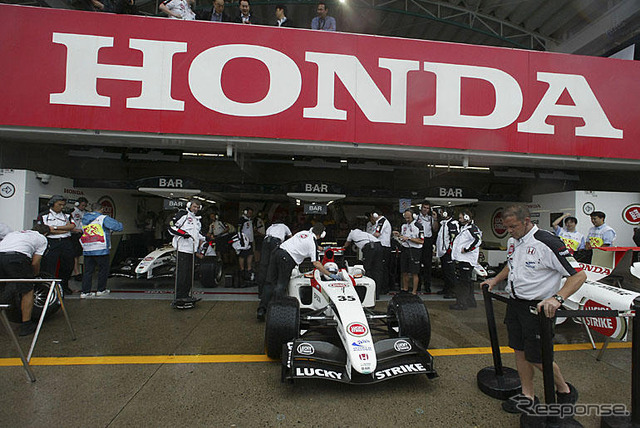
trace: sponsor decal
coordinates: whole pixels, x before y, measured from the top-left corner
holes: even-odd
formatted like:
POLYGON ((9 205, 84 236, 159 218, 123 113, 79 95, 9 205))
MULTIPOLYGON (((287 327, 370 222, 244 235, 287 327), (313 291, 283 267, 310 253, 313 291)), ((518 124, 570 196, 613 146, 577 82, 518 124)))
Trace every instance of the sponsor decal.
POLYGON ((585 215, 590 215, 595 209, 595 205, 591 202, 585 202, 587 203, 583 204, 582 210, 585 215))
POLYGON ((142 260, 145 261, 153 261, 154 259, 154 257, 150 256, 146 257, 142 260))
POLYGON ((594 265, 582 263, 579 263, 579 266, 584 270, 588 272, 599 274, 610 275, 611 273, 611 269, 609 268, 594 265))
POLYGON ((416 363, 412 364, 407 364, 375 372, 374 375, 376 379, 380 380, 402 375, 409 373, 422 373, 426 372, 425 367, 420 363, 416 363))
POLYGON ((344 288, 348 287, 348 284, 344 283, 332 283, 328 284, 328 286, 336 288, 344 288))
MULTIPOLYGON (((598 318, 586 317, 585 319, 586 323, 589 328, 609 337, 613 337, 619 339, 625 335, 627 331, 627 327, 626 320, 614 317, 606 318, 598 318)), ((599 303, 592 300, 589 300, 584 303, 583 310, 610 310, 611 308, 605 305, 599 303)))
POLYGON ((291 368, 292 355, 293 343, 294 342, 287 342, 287 368, 291 368))
POLYGON ((297 348, 297 352, 298 354, 307 355, 312 355, 316 352, 314 348, 311 344, 307 343, 300 343, 297 348))
POLYGON ((368 334, 368 330, 367 326, 363 324, 358 322, 350 323, 347 327, 347 331, 350 335, 355 336, 363 336, 367 334, 368 334))
POLYGON ((13 183, 9 182, 3 182, 0 186, 0 196, 4 198, 11 198, 15 193, 15 187, 13 183))
POLYGON ((116 217, 116 209, 115 204, 112 198, 106 195, 101 197, 98 201, 99 204, 104 208, 102 212, 102 213, 111 217, 114 218, 116 217))
POLYGON ((305 233, 299 235, 300 239, 306 239, 309 235, 305 233))
POLYGON ((535 254, 536 250, 535 251, 535 247, 529 247, 526 249, 526 253, 530 255, 531 255, 535 254))
POLYGON ((536 262, 532 261, 528 261, 524 263, 526 267, 531 269, 535 269, 536 265, 536 262))
POLYGON ((359 354, 359 358, 361 361, 365 361, 369 359, 369 355, 365 353, 361 353, 363 354, 359 354))
POLYGON ((316 303, 321 303, 321 301, 320 296, 316 293, 314 293, 313 296, 314 301, 318 302, 316 303))
POLYGON ((633 204, 628 206, 623 210, 622 215, 623 220, 627 223, 635 226, 640 225, 640 204, 633 204))
POLYGON ((405 340, 397 340, 394 345, 394 349, 399 352, 407 352, 411 350, 412 348, 411 344, 405 340))
POLYGON ((342 380, 342 374, 334 371, 316 368, 310 368, 306 367, 302 368, 298 367, 296 370, 296 376, 301 377, 319 377, 331 379, 342 380))
POLYGON ((507 230, 503 223, 503 208, 501 207, 496 209, 493 214, 491 220, 491 225, 493 234, 498 238, 503 239, 507 234, 507 230))

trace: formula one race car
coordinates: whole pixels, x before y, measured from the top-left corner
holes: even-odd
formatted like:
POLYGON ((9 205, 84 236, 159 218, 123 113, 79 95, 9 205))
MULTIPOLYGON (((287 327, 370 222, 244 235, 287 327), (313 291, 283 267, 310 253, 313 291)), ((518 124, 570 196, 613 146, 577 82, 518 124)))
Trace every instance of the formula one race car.
MULTIPOLYGON (((170 243, 154 250, 142 259, 128 258, 118 267, 112 270, 111 276, 118 276, 132 278, 143 278, 147 279, 169 277, 175 276, 176 260, 176 250, 170 243)), ((216 287, 222 282, 223 276, 223 266, 221 258, 218 255, 216 263, 207 263, 196 257, 194 262, 195 264, 195 276, 200 278, 202 286, 207 287, 216 287)))
POLYGON ((297 378, 317 378, 357 384, 373 383, 404 375, 423 374, 430 378, 438 376, 433 366, 433 358, 427 350, 431 334, 429 314, 421 299, 417 296, 406 294, 395 296, 390 302, 386 313, 374 311, 375 301, 375 282, 364 275, 364 268, 360 265, 339 269, 333 258, 343 250, 332 248, 326 250, 322 262, 327 269, 341 278, 337 280, 324 277, 317 269, 303 274, 296 268, 292 273, 288 289, 288 296, 270 303, 267 312, 265 332, 265 348, 269 357, 282 359, 282 381, 292 381, 297 378))

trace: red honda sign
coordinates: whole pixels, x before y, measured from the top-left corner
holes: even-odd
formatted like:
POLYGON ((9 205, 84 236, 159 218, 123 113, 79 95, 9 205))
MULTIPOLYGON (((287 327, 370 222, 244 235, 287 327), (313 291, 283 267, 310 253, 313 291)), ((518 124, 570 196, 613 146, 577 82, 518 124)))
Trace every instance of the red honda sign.
POLYGON ((2 4, 0 8, 0 54, 4 87, 0 115, 0 125, 17 126, 311 140, 600 157, 640 159, 640 124, 637 100, 640 96, 639 62, 510 49, 296 29, 216 23, 26 7, 2 4))

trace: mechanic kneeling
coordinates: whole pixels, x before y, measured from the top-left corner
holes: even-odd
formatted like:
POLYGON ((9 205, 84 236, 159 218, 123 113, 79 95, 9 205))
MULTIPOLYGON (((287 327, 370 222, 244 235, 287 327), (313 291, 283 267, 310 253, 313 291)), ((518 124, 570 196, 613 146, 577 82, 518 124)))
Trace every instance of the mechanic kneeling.
POLYGON ((288 285, 293 268, 301 263, 306 258, 310 258, 315 268, 323 274, 335 279, 339 279, 338 275, 330 273, 317 258, 317 247, 316 240, 324 237, 326 232, 324 224, 316 223, 310 231, 305 230, 297 233, 283 243, 274 252, 268 270, 262 298, 257 311, 257 318, 262 321, 265 317, 267 307, 270 301, 284 296, 288 285))

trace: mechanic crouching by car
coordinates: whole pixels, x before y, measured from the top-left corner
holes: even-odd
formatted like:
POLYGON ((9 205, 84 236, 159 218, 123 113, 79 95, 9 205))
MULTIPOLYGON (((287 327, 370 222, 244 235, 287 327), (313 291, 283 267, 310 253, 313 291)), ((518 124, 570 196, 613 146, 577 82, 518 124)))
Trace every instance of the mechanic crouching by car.
MULTIPOLYGON (((500 281, 507 280, 506 290, 509 296, 505 318, 508 334, 509 345, 515 352, 517 370, 522 384, 522 394, 503 402, 502 406, 505 411, 512 413, 519 413, 538 401, 534 394, 534 367, 542 371, 542 361, 538 315, 530 313, 530 306, 537 307, 537 312, 544 311, 547 317, 553 317, 564 301, 579 289, 588 277, 563 243, 561 239, 547 231, 541 230, 532 223, 528 208, 523 205, 516 205, 506 209, 503 215, 503 225, 511 235, 507 245, 507 264, 498 275, 483 282, 492 290, 500 281), (568 277, 561 288, 560 284, 563 276, 568 277)), ((578 393, 575 387, 565 381, 558 366, 554 361, 553 366, 557 403, 563 405, 574 405, 578 398, 578 393)), ((533 415, 522 413, 520 422, 523 426, 537 418, 533 415)))
POLYGON ((362 250, 363 260, 363 264, 366 274, 375 281, 376 287, 376 298, 379 298, 379 291, 382 278, 382 257, 383 259, 381 241, 371 234, 358 229, 354 229, 350 231, 344 246, 345 249, 349 247, 352 242, 359 248, 362 250))
POLYGON ((190 309, 195 307, 195 302, 201 300, 190 295, 190 292, 193 286, 193 270, 196 254, 201 257, 203 256, 197 252, 201 244, 206 239, 201 233, 201 228, 200 217, 195 216, 201 207, 200 202, 196 199, 191 199, 186 206, 187 210, 179 210, 170 222, 169 231, 173 236, 172 246, 177 249, 177 264, 175 296, 172 306, 177 309, 190 309))
MULTIPOLYGON (((0 243, 0 279, 24 279, 33 278, 39 274, 41 259, 47 248, 48 242, 46 237, 50 232, 48 225, 36 224, 32 230, 19 231, 8 233, 0 243)), ((31 320, 32 311, 34 303, 34 283, 1 283, 0 303, 12 303, 16 293, 21 295, 21 307, 22 323, 19 328, 19 336, 26 336, 35 333, 37 324, 31 320)))
POLYGON ((275 250, 268 268, 267 277, 263 291, 263 296, 260 302, 257 312, 257 319, 263 321, 265 317, 267 307, 270 301, 284 296, 290 279, 293 268, 301 263, 307 258, 310 258, 315 268, 328 277, 335 279, 339 279, 338 275, 330 273, 317 258, 318 247, 315 240, 325 237, 325 226, 321 223, 316 223, 311 230, 304 230, 296 234, 284 242, 275 250))

